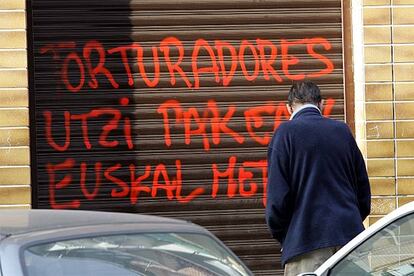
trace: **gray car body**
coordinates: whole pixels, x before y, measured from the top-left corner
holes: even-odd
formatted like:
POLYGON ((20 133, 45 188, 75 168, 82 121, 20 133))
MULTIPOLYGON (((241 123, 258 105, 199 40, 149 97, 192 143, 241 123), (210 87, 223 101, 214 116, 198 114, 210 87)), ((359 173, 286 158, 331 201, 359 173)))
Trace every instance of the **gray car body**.
MULTIPOLYGON (((237 256, 209 231, 200 226, 185 221, 145 215, 103 212, 83 211, 51 210, 7 210, 0 212, 0 263, 2 276, 25 276, 24 269, 22 265, 22 256, 24 249, 32 245, 50 242, 60 240, 65 240, 105 235, 137 233, 168 233, 172 232, 181 233, 190 233, 207 235, 215 240, 221 245, 236 259, 242 263, 237 256)), ((246 271, 252 274, 246 267, 246 271)))

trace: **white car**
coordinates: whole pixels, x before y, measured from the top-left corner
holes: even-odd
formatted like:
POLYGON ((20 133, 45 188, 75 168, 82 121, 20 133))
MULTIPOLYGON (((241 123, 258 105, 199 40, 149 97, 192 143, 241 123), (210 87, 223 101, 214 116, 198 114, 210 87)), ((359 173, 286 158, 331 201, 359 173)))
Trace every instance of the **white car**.
POLYGON ((414 275, 414 201, 401 207, 392 212, 365 230, 347 244, 314 272, 299 274, 302 276, 367 276, 405 276, 414 275))

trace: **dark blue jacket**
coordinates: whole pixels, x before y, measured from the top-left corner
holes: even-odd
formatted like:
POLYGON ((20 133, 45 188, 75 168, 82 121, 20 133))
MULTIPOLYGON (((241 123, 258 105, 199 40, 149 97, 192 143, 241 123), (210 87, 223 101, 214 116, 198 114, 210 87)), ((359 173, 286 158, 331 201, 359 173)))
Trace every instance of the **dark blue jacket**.
POLYGON ((345 123, 323 117, 317 109, 312 107, 308 107, 299 111, 292 120, 281 124, 274 135, 268 151, 268 164, 269 176, 267 192, 266 220, 273 237, 282 244, 282 267, 291 258, 316 249, 344 245, 364 229, 362 222, 370 213, 370 202, 371 198, 369 182, 363 157, 348 127, 345 123))

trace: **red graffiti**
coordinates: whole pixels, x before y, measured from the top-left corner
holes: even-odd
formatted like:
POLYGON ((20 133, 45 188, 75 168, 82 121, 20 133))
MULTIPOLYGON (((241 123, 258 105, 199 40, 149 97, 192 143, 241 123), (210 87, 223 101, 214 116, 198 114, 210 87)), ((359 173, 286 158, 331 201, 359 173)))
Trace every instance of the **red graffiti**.
MULTIPOLYGON (((334 65, 327 55, 333 46, 326 38, 316 37, 293 40, 281 39, 278 44, 266 39, 245 40, 228 42, 220 40, 208 41, 201 38, 194 41, 190 47, 171 35, 152 45, 136 43, 108 48, 97 40, 90 40, 81 45, 74 42, 65 42, 46 45, 39 50, 42 55, 50 55, 59 66, 61 81, 67 91, 75 93, 101 89, 106 86, 116 90, 122 87, 165 87, 165 78, 170 86, 184 86, 192 90, 200 89, 208 78, 210 85, 230 86, 233 80, 251 82, 263 80, 275 83, 283 83, 308 78, 318 78, 333 72, 334 65), (319 64, 312 70, 306 71, 302 70, 305 59, 319 64), (112 66, 117 59, 123 67, 122 73, 112 66), (298 48, 302 48, 303 52, 298 54, 298 48)), ((266 204, 267 160, 238 160, 236 156, 230 155, 226 164, 211 163, 211 186, 183 186, 183 162, 178 159, 171 164, 107 164, 101 160, 94 162, 69 158, 59 164, 47 163, 46 168, 49 179, 49 198, 51 207, 58 209, 79 209, 82 204, 96 200, 98 196, 117 199, 126 197, 132 205, 138 204, 142 198, 157 198, 161 197, 184 204, 200 198, 224 196, 230 199, 238 197, 248 198, 262 196, 263 205, 266 204), (69 191, 77 190, 79 194, 69 201, 59 201, 69 191)), ((231 141, 239 145, 255 143, 260 146, 268 145, 275 130, 290 117, 285 104, 273 101, 266 101, 258 105, 240 106, 232 104, 223 107, 212 98, 207 100, 204 105, 192 105, 172 98, 160 104, 156 111, 162 122, 165 146, 169 148, 180 142, 188 146, 200 141, 205 152, 231 141), (172 135, 182 137, 182 141, 173 140, 172 135)), ((85 150, 123 147, 133 151, 132 124, 134 119, 122 113, 122 108, 130 104, 128 97, 121 97, 118 106, 92 108, 86 112, 76 112, 65 110, 61 112, 43 110, 45 140, 53 150, 69 154, 71 147, 71 137, 80 132, 80 137, 85 150), (57 133, 58 126, 63 126, 64 133, 57 133)), ((326 99, 323 116, 331 116, 335 103, 335 99, 326 99)))
POLYGON ((285 105, 283 104, 276 105, 272 103, 268 103, 267 105, 253 107, 249 109, 244 112, 246 124, 246 128, 251 138, 257 142, 262 145, 268 145, 270 141, 272 133, 279 126, 283 119, 287 120, 290 116, 285 105), (258 135, 256 130, 260 129, 263 125, 263 117, 261 116, 266 115, 274 116, 274 126, 271 132, 265 132, 261 135, 258 135))
MULTIPOLYGON (((197 187, 186 195, 182 195, 182 160, 175 160, 175 172, 168 171, 166 165, 161 163, 155 166, 146 164, 142 173, 135 164, 127 166, 131 177, 127 180, 117 176, 124 166, 118 163, 104 168, 102 162, 96 162, 90 166, 85 162, 76 163, 75 159, 70 158, 59 164, 48 163, 46 167, 49 177, 49 195, 51 207, 59 209, 66 208, 80 208, 82 202, 94 200, 103 188, 104 179, 115 187, 111 189, 109 196, 113 198, 122 198, 129 197, 131 204, 137 204, 141 194, 154 198, 165 195, 168 200, 175 200, 181 203, 187 203, 206 193, 206 187, 197 187), (79 176, 80 191, 83 196, 68 202, 58 202, 56 198, 63 189, 72 188, 74 175, 79 176), (94 182, 87 185, 87 175, 94 173, 94 182), (56 180, 57 175, 61 175, 62 179, 56 180)), ((282 121, 289 119, 289 114, 284 104, 270 101, 263 105, 249 107, 244 112, 244 124, 245 129, 237 131, 230 126, 232 119, 238 108, 231 104, 224 112, 214 100, 208 100, 204 109, 182 106, 180 102, 175 100, 168 100, 159 106, 158 111, 163 120, 165 143, 168 147, 172 146, 171 132, 172 126, 170 122, 184 125, 184 143, 190 146, 193 136, 201 136, 204 150, 209 151, 211 146, 220 144, 222 135, 226 135, 232 138, 237 144, 243 144, 247 139, 251 139, 261 145, 267 145, 270 141, 272 133, 276 130, 282 121), (271 118, 272 127, 264 131, 265 118, 271 118)), ((91 149, 96 146, 107 148, 117 147, 122 143, 126 144, 129 149, 133 148, 131 133, 131 119, 122 115, 120 110, 113 108, 99 108, 83 114, 74 114, 68 111, 64 111, 65 140, 63 145, 56 144, 52 134, 54 115, 51 111, 44 111, 46 140, 51 147, 57 151, 64 152, 70 147, 71 129, 71 121, 79 121, 85 149, 91 149), (103 116, 107 121, 99 131, 99 140, 95 143, 90 142, 89 127, 89 121, 103 116), (111 139, 111 133, 116 130, 124 132, 123 140, 111 139)), ((227 166, 223 168, 218 164, 212 163, 211 168, 212 179, 211 188, 211 197, 216 198, 218 194, 223 194, 223 181, 227 197, 232 198, 238 195, 245 197, 251 197, 263 194, 263 204, 266 203, 267 169, 267 160, 237 162, 237 156, 230 156, 227 166), (254 179, 261 179, 261 183, 257 183, 254 179)), ((335 103, 335 99, 326 99, 323 116, 329 116, 332 112, 335 103)), ((128 98, 121 98, 119 102, 122 107, 129 104, 128 98)))
POLYGON ((282 82, 283 80, 282 79, 273 66, 276 60, 277 56, 277 48, 271 41, 267 40, 257 39, 256 42, 257 43, 260 57, 260 60, 265 80, 269 80, 270 79, 269 75, 269 71, 272 76, 277 82, 282 82), (266 48, 270 48, 271 52, 269 57, 266 56, 265 51, 266 48))
POLYGON ((211 120, 211 124, 212 140, 215 145, 220 144, 220 134, 223 133, 227 134, 233 137, 234 140, 241 144, 244 142, 244 137, 235 131, 231 129, 228 125, 229 122, 233 116, 237 108, 233 105, 229 106, 226 114, 221 118, 220 113, 218 106, 214 100, 209 100, 207 104, 208 110, 211 114, 210 118, 211 120))
POLYGON ((172 86, 174 86, 176 83, 175 75, 174 71, 176 71, 180 75, 182 79, 189 88, 193 87, 192 86, 191 82, 190 82, 182 68, 180 66, 184 58, 184 48, 181 41, 174 37, 169 37, 160 42, 160 51, 164 53, 164 58, 168 68, 171 77, 170 80, 172 86), (175 46, 175 47, 178 51, 179 54, 178 59, 175 64, 172 64, 170 54, 170 46, 175 46))
MULTIPOLYGON (((202 136, 204 150, 209 151, 211 147, 211 143, 219 146, 221 134, 225 134, 231 137, 239 144, 243 144, 248 137, 243 136, 242 132, 236 132, 228 126, 237 108, 230 104, 224 117, 220 112, 216 102, 213 100, 209 100, 205 109, 201 110, 194 107, 183 108, 177 100, 168 100, 159 106, 157 112, 162 115, 163 119, 165 145, 169 147, 172 145, 171 134, 172 127, 170 123, 171 119, 174 119, 175 123, 184 125, 184 141, 186 145, 190 145, 192 136, 202 136), (211 132, 206 131, 211 128, 211 132)), ((245 133, 247 132, 250 138, 261 145, 268 145, 274 132, 283 120, 288 120, 290 116, 285 105, 281 103, 268 102, 264 105, 256 106, 251 107, 244 111, 245 129, 245 133), (264 117, 273 117, 273 127, 267 131, 263 131, 264 121, 264 117)), ((335 99, 327 99, 323 112, 324 116, 330 116, 333 107, 335 103, 335 99)))
POLYGON ((105 66, 105 58, 106 54, 103 45, 99 42, 94 40, 86 43, 83 49, 83 56, 85 60, 89 73, 91 80, 89 83, 89 87, 95 89, 99 88, 99 84, 96 78, 96 75, 101 74, 105 75, 113 87, 114 88, 119 88, 119 84, 115 81, 112 74, 105 66), (98 53, 99 57, 98 65, 92 68, 91 53, 94 51, 98 53))
POLYGON ((101 175, 102 163, 100 162, 95 163, 94 170, 95 168, 95 184, 94 188, 92 192, 89 192, 88 188, 86 186, 86 182, 87 166, 86 162, 81 162, 80 169, 80 182, 81 190, 85 197, 90 200, 94 199, 98 193, 101 185, 101 175))
POLYGON ((220 186, 220 178, 227 179, 227 195, 230 199, 239 193, 242 197, 251 197, 257 194, 259 186, 263 187, 260 194, 263 194, 263 205, 266 206, 267 169, 267 160, 253 161, 247 161, 238 165, 238 176, 236 172, 237 157, 233 156, 230 157, 227 169, 224 171, 219 171, 217 164, 212 165, 213 174, 212 193, 213 199, 217 196, 220 186), (262 182, 261 185, 253 181, 255 168, 261 175, 262 182))
MULTIPOLYGON (((70 146, 71 128, 70 121, 80 121, 83 141, 85 148, 89 150, 92 149, 92 145, 90 141, 89 128, 89 121, 92 119, 98 119, 103 120, 108 117, 110 118, 102 127, 100 130, 98 145, 105 148, 110 148, 117 147, 120 143, 119 139, 109 140, 109 137, 113 131, 119 129, 119 124, 123 123, 123 139, 129 149, 133 149, 133 146, 131 134, 131 120, 127 117, 121 118, 123 117, 120 110, 113 108, 98 108, 90 111, 91 112, 80 114, 73 114, 68 111, 64 111, 65 129, 65 141, 64 145, 59 145, 54 141, 52 133, 53 131, 52 123, 54 114, 50 111, 44 111, 43 115, 45 119, 45 134, 46 140, 51 147, 56 150, 62 152, 67 150, 70 146)), ((127 103, 121 101, 121 105, 126 105, 127 103)))
MULTIPOLYGON (((129 164, 130 179, 126 180, 117 176, 123 167, 120 163, 103 168, 102 162, 96 162, 92 166, 83 161, 77 165, 74 159, 70 158, 59 164, 48 163, 46 167, 49 177, 49 197, 52 208, 79 208, 82 202, 94 200, 103 188, 103 179, 115 186, 108 196, 115 198, 122 198, 129 197, 131 204, 136 204, 141 194, 155 198, 164 193, 168 200, 175 200, 181 203, 187 203, 206 193, 206 187, 198 187, 186 195, 182 195, 182 165, 180 160, 176 160, 174 173, 168 171, 166 165, 161 163, 155 166, 146 165, 144 172, 138 172, 135 164, 129 164), (83 196, 68 202, 63 203, 56 200, 58 194, 76 183, 72 183, 75 175, 79 176, 80 190, 83 196), (86 183, 90 173, 94 173, 94 184, 86 183), (62 179, 56 180, 57 170, 62 179)), ((273 132, 283 120, 287 120, 289 116, 285 105, 268 102, 263 105, 250 107, 244 111, 245 129, 241 131, 234 130, 230 125, 233 117, 237 110, 236 106, 231 105, 223 112, 214 100, 208 100, 204 109, 200 110, 194 107, 184 107, 177 100, 168 100, 159 106, 158 112, 162 117, 164 124, 165 145, 172 146, 170 121, 184 125, 184 143, 190 146, 193 136, 202 136, 204 150, 208 151, 212 145, 219 145, 221 141, 221 136, 226 135, 232 138, 237 144, 242 144, 249 138, 261 145, 267 145, 270 141, 273 132), (272 128, 263 131, 265 118, 272 118, 272 128)), ((116 147, 123 143, 132 149, 131 126, 130 118, 121 115, 120 110, 113 108, 98 108, 86 113, 74 114, 68 111, 64 112, 65 140, 64 145, 58 145, 52 136, 53 113, 49 111, 44 111, 45 123, 45 133, 46 139, 50 146, 57 151, 65 151, 70 147, 71 129, 71 121, 79 121, 84 145, 87 150, 95 146, 108 147, 116 147), (91 143, 89 136, 89 121, 104 116, 107 121, 101 128, 98 143, 91 143), (124 135, 122 141, 118 139, 111 139, 111 133, 116 130, 123 131, 124 135)), ((222 194, 223 180, 227 183, 225 187, 227 197, 232 198, 238 195, 245 197, 252 197, 263 193, 263 205, 266 201, 267 169, 266 160, 252 161, 246 161, 239 164, 236 156, 230 156, 227 167, 223 168, 213 162, 211 169, 212 176, 211 191, 211 197, 216 198, 218 194, 222 194), (258 172, 261 176, 261 183, 255 182, 258 172)), ((326 116, 330 116, 335 103, 335 99, 327 99, 322 113, 326 116)), ((123 106, 128 105, 130 101, 126 98, 120 98, 119 103, 123 106)))
MULTIPOLYGON (((111 185, 110 193, 105 196, 113 198, 122 198, 129 197, 131 204, 137 204, 141 194, 155 198, 165 195, 168 200, 174 200, 180 203, 187 203, 192 201, 201 195, 205 195, 207 191, 206 187, 196 187, 186 195, 183 194, 182 187, 182 165, 180 160, 175 160, 175 165, 174 172, 168 171, 166 165, 161 163, 155 166, 145 165, 145 169, 141 173, 137 173, 137 166, 133 164, 129 165, 130 178, 127 180, 117 176, 117 172, 124 167, 120 163, 104 168, 101 162, 97 162, 93 164, 95 180, 92 191, 86 186, 86 180, 89 166, 86 162, 82 162, 78 165, 74 159, 70 158, 59 164, 54 164, 48 163, 47 168, 49 175, 49 194, 51 207, 55 209, 75 209, 80 208, 82 203, 94 200, 99 193, 104 187, 101 180, 105 179, 105 185, 111 185), (81 195, 77 198, 67 203, 61 203, 56 200, 65 189, 72 189, 76 183, 72 180, 78 176, 80 177, 81 195), (63 175, 61 180, 56 180, 56 172, 59 171, 59 175, 63 175)), ((253 161, 246 161, 238 164, 236 156, 231 156, 228 161, 227 168, 220 170, 218 164, 212 164, 212 169, 213 177, 211 185, 211 198, 216 198, 223 186, 224 185, 225 190, 224 194, 229 198, 233 198, 237 195, 247 198, 257 196, 258 194, 263 195, 263 205, 266 205, 267 164, 267 160, 253 161), (262 179, 260 183, 256 183, 253 179, 262 179), (227 184, 223 184, 225 180, 227 184)))
POLYGON ((49 145, 54 149, 58 151, 66 151, 68 148, 70 144, 70 112, 66 111, 64 112, 64 116, 65 138, 65 144, 62 146, 58 145, 54 140, 52 136, 52 112, 50 111, 44 111, 43 113, 45 120, 45 133, 46 139, 49 145))
MULTIPOLYGON (((239 60, 242 71, 245 78, 249 81, 253 81, 258 77, 259 73, 260 66, 258 56, 257 50, 253 44, 246 40, 243 40, 241 43, 239 53, 239 60), (250 75, 246 65, 245 62, 244 58, 246 54, 247 48, 250 51, 254 58, 254 66, 253 73, 250 75)), ((265 71, 265 69, 262 70, 265 71)))
POLYGON ((97 75, 103 75, 113 88, 119 88, 120 84, 115 78, 111 71, 110 64, 105 64, 108 56, 119 58, 124 67, 128 86, 134 86, 137 80, 132 73, 129 56, 135 55, 137 70, 146 87, 155 87, 160 83, 161 65, 160 52, 163 56, 163 61, 167 69, 171 86, 175 86, 179 77, 188 88, 197 89, 201 87, 201 74, 207 74, 214 77, 216 83, 227 87, 231 82, 238 67, 246 81, 253 82, 260 76, 269 81, 273 80, 278 83, 288 80, 301 80, 305 78, 317 78, 331 73, 334 69, 334 63, 323 53, 316 52, 316 46, 321 45, 325 51, 331 50, 332 46, 327 39, 318 37, 293 40, 281 39, 280 45, 276 45, 269 40, 257 39, 255 41, 243 40, 237 45, 218 40, 211 42, 199 38, 195 41, 190 56, 186 56, 183 44, 177 37, 166 37, 158 44, 151 47, 152 62, 147 63, 144 59, 144 48, 137 42, 130 45, 123 45, 106 50, 99 41, 93 40, 87 42, 83 45, 81 54, 76 52, 76 43, 72 42, 53 44, 48 44, 40 49, 41 55, 50 53, 55 60, 61 61, 63 56, 61 75, 62 80, 68 91, 77 92, 86 86, 91 89, 98 89, 100 80, 97 79, 97 75), (294 67, 299 65, 304 55, 294 56, 291 51, 291 47, 303 46, 308 58, 320 61, 322 68, 319 72, 305 72, 295 73, 294 67), (191 61, 191 71, 185 71, 183 65, 185 60, 191 61), (150 67, 151 64, 153 68, 153 78, 149 79, 146 66, 150 67), (91 59, 92 54, 99 56, 97 64, 93 65, 91 59), (225 59, 225 51, 230 58, 230 65, 226 69, 225 59), (206 52, 211 65, 201 65, 205 60, 206 52), (280 60, 281 68, 276 68, 276 60, 280 60), (253 60, 253 65, 248 63, 246 59, 253 60), (69 75, 78 76, 70 79, 69 75))
POLYGON ((200 83, 199 74, 202 73, 206 73, 210 72, 214 74, 216 83, 220 83, 219 68, 217 62, 216 56, 213 49, 209 44, 208 42, 202 39, 198 39, 195 43, 194 48, 192 55, 192 69, 194 76, 194 88, 196 89, 200 87, 200 83), (211 66, 209 67, 205 67, 199 68, 198 65, 198 57, 200 54, 201 48, 204 48, 208 53, 211 60, 211 66))
POLYGON ((62 79, 67 89, 72 92, 79 92, 84 85, 85 81, 85 71, 84 66, 81 59, 77 54, 72 52, 73 53, 68 54, 63 63, 62 72, 62 79), (69 65, 71 61, 73 61, 77 64, 79 71, 79 81, 78 85, 74 85, 70 82, 68 74, 69 74, 69 65))
POLYGON ((92 192, 86 186, 86 179, 88 172, 88 166, 86 162, 80 162, 79 167, 77 167, 75 159, 70 158, 59 164, 48 163, 47 168, 49 175, 49 194, 51 207, 56 209, 71 208, 79 208, 82 201, 89 201, 94 200, 102 187, 102 179, 108 180, 104 184, 113 186, 108 196, 115 198, 120 198, 129 197, 131 204, 137 204, 140 193, 144 193, 154 198, 164 193, 169 200, 176 200, 181 203, 187 203, 206 192, 204 187, 200 187, 196 188, 187 195, 184 195, 182 189, 182 175, 181 160, 176 160, 174 173, 169 172, 164 164, 159 164, 155 167, 148 165, 145 166, 145 170, 143 174, 137 176, 137 170, 135 164, 130 164, 128 168, 130 172, 130 178, 128 181, 117 176, 117 172, 122 169, 122 165, 118 163, 108 167, 103 170, 103 166, 101 162, 97 162, 93 165, 95 177, 95 182, 92 192), (74 200, 68 203, 60 203, 56 201, 56 198, 63 189, 69 189, 77 184, 72 181, 76 173, 80 178, 80 182, 82 197, 74 200), (65 176, 59 181, 56 180, 56 172, 58 171, 65 176), (152 179, 152 185, 148 186, 144 185, 143 181, 152 179))
POLYGON ((55 209, 78 208, 80 207, 80 200, 74 200, 68 203, 58 203, 56 200, 56 191, 62 189, 66 187, 71 183, 72 179, 72 175, 65 175, 63 179, 58 182, 55 181, 56 176, 56 172, 73 168, 75 163, 74 159, 68 159, 64 162, 56 165, 49 163, 46 166, 47 171, 49 176, 49 200, 51 207, 55 209))
POLYGON ((216 40, 215 43, 215 48, 217 51, 218 60, 220 65, 220 69, 222 76, 222 85, 227 87, 230 83, 235 73, 237 68, 238 62, 237 52, 234 46, 227 42, 216 40), (231 59, 231 64, 230 69, 228 72, 225 66, 224 54, 224 50, 225 48, 229 51, 231 59))

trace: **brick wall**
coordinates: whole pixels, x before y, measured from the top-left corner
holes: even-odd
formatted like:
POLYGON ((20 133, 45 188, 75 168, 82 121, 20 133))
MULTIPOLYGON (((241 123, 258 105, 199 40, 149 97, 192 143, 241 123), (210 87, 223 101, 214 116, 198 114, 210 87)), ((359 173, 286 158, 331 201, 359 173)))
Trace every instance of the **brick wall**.
POLYGON ((27 55, 26 46, 26 29, 25 0, 0 0, 0 208, 16 207, 25 208, 30 208, 30 165, 29 138, 28 91, 27 55))
POLYGON ((365 73, 365 108, 366 130, 366 150, 368 170, 371 182, 373 197, 373 208, 369 223, 371 224, 379 218, 405 203, 414 200, 414 0, 363 0, 363 6, 365 73))

